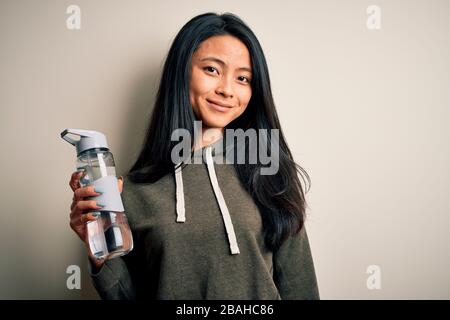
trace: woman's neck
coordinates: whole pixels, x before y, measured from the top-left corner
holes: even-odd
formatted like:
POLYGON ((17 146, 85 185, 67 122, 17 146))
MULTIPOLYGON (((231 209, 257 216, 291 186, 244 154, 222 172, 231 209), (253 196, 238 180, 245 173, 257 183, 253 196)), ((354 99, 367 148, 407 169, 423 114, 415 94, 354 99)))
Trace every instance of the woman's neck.
POLYGON ((214 143, 219 140, 223 137, 223 134, 224 128, 214 128, 206 127, 202 126, 202 132, 201 136, 199 140, 194 146, 194 151, 202 148, 206 146, 214 143))

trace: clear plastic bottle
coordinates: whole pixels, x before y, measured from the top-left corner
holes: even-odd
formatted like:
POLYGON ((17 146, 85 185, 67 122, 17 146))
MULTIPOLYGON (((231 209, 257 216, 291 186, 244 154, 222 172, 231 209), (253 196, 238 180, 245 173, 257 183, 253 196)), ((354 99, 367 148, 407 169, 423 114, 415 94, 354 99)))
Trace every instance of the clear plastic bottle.
POLYGON ((97 219, 87 222, 87 233, 89 248, 92 255, 98 259, 109 259, 127 254, 133 249, 133 240, 118 188, 116 174, 114 158, 108 147, 104 135, 96 131, 76 129, 66 129, 61 133, 61 137, 77 147, 77 155, 76 165, 77 171, 81 171, 80 185, 83 187, 93 185, 104 192, 101 196, 91 197, 87 199, 95 200, 107 206, 98 211, 100 214, 97 219), (78 141, 73 140, 66 136, 68 133, 80 135, 81 139, 78 141))

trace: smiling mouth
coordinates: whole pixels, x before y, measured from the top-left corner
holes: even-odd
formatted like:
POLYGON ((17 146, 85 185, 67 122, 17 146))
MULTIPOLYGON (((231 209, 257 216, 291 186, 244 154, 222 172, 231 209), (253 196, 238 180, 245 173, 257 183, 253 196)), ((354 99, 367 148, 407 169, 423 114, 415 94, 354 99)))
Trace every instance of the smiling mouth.
POLYGON ((231 109, 232 109, 232 107, 228 107, 217 104, 207 99, 206 98, 206 102, 212 107, 216 110, 221 112, 225 112, 231 109))

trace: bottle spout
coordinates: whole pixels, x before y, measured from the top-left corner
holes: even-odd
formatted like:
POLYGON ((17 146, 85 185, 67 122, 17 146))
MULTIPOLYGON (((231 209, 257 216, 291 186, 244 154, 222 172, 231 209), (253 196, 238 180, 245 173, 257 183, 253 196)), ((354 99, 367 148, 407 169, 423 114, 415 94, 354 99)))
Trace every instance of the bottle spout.
POLYGON ((77 148, 78 154, 88 149, 97 148, 105 148, 109 149, 107 143, 106 138, 104 134, 96 131, 91 130, 77 129, 70 129, 68 128, 61 132, 61 138, 73 145, 77 148), (67 135, 72 134, 80 137, 80 140, 75 140, 67 135))
MULTIPOLYGON (((61 138, 65 140, 71 144, 75 146, 78 141, 77 141, 73 139, 66 135, 70 133, 73 134, 77 134, 82 135, 78 132, 74 132, 74 129, 66 129, 62 132, 61 133, 61 138)), ((75 131, 77 131, 76 129, 75 131)))

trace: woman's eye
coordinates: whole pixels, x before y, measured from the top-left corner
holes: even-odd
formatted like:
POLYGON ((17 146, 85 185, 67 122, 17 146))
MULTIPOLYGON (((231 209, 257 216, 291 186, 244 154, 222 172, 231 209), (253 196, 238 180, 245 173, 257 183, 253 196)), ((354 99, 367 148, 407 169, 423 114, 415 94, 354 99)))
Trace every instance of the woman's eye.
MULTIPOLYGON (((210 66, 206 66, 208 67, 204 67, 203 70, 205 70, 209 72, 213 72, 211 73, 217 72, 218 74, 218 70, 214 67, 210 66)), ((239 78, 238 76, 239 81, 241 81, 245 82, 250 83, 251 80, 248 78, 244 76, 240 76, 239 78)))
POLYGON ((217 69, 213 67, 209 66, 207 67, 205 67, 204 70, 206 70, 210 72, 214 72, 215 69, 217 72, 217 69))
POLYGON ((241 81, 248 82, 249 84, 250 80, 250 79, 244 76, 240 76, 239 79, 241 81))

